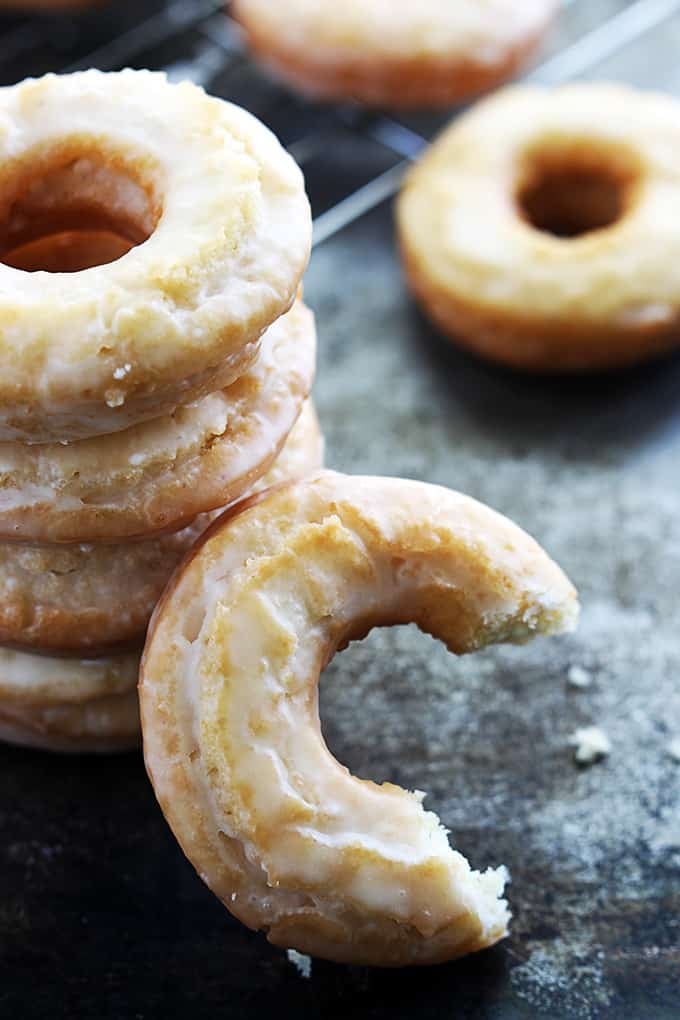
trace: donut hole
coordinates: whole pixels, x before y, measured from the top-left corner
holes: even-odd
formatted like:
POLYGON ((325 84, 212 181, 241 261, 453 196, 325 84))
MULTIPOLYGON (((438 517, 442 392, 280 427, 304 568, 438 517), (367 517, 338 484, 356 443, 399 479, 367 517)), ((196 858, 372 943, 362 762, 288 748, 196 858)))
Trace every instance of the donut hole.
POLYGON ((28 272, 42 271, 51 273, 76 272, 115 261, 151 237, 158 223, 163 208, 155 185, 159 175, 152 161, 142 156, 134 160, 100 147, 88 147, 72 142, 25 158, 0 168, 0 261, 6 265, 28 272))
POLYGON ((358 777, 381 783, 388 781, 411 788, 427 788, 436 797, 436 782, 429 770, 433 763, 433 746, 437 744, 449 767, 455 746, 452 734, 461 723, 460 714, 477 711, 467 689, 451 680, 458 666, 443 644, 411 625, 378 626, 334 656, 322 673, 319 686, 319 715, 324 739, 332 755, 358 777))
POLYGON ((531 153, 522 170, 516 193, 516 201, 521 217, 535 229, 558 238, 571 239, 611 227, 623 218, 630 204, 633 188, 640 174, 632 158, 620 152, 595 150, 575 147, 564 150, 531 153))

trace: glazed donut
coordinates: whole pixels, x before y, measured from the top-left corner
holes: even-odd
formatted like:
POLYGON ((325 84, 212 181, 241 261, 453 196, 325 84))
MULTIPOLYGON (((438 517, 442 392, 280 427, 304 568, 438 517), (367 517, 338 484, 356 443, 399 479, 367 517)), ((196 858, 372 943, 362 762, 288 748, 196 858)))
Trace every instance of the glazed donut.
POLYGON ((336 651, 377 626, 414 622, 459 654, 499 641, 523 642, 535 635, 572 629, 577 615, 576 595, 569 581, 533 540, 506 519, 467 497, 438 487, 396 479, 351 477, 325 472, 241 503, 212 526, 168 587, 152 621, 140 671, 140 700, 146 766, 163 812, 193 866, 230 911, 275 944, 341 962, 390 966, 440 962, 490 945, 504 936, 509 914, 501 895, 504 869, 479 874, 450 846, 436 816, 422 808, 422 795, 354 778, 332 758, 320 733, 316 687, 320 672, 336 651))
POLYGON ((260 334, 292 305, 310 250, 311 221, 301 173, 271 133, 251 115, 187 82, 171 85, 163 74, 128 70, 109 74, 94 70, 61 76, 49 75, 0 90, 0 260, 39 239, 66 232, 109 232, 127 242, 131 249, 119 259, 66 276, 59 272, 28 272, 0 262, 0 439, 33 442, 80 439, 121 430, 171 411, 235 381, 255 359, 260 334))
POLYGON ((140 741, 138 700, 136 690, 139 657, 135 654, 91 661, 53 658, 0 648, 0 740, 26 746, 66 752, 103 752, 123 750, 138 746, 140 741))
POLYGON ((675 99, 619 85, 574 84, 553 91, 531 87, 513 87, 478 105, 443 133, 408 177, 398 203, 397 218, 404 264, 412 289, 435 324, 455 342, 493 360, 531 371, 563 372, 605 369, 633 364, 677 346, 680 341, 680 274, 677 269, 680 233, 673 210, 680 191, 680 168, 675 155, 680 142, 680 104, 675 99))
MULTIPOLYGON (((87 545, 59 547, 0 544, 0 645, 59 654, 96 655, 121 651, 120 645, 141 646, 151 614, 172 572, 197 538, 221 510, 201 515, 180 531, 137 543, 87 545)), ((319 470, 323 460, 323 443, 313 405, 308 401, 274 465, 253 487, 252 492, 319 470)))
POLYGON ((493 87, 510 77, 523 65, 544 34, 557 6, 555 0, 459 0, 455 4, 444 0, 424 0, 406 5, 389 0, 344 0, 343 4, 327 0, 284 0, 276 4, 266 0, 232 0, 231 13, 245 29, 247 40, 254 53, 278 76, 312 97, 334 100, 353 100, 370 105, 405 108, 448 106, 493 87))
POLYGON ((266 331, 257 362, 231 386, 162 418, 136 425, 125 431, 68 444, 24 445, 0 442, 0 540, 36 543, 113 542, 146 537, 165 530, 178 530, 202 512, 223 506, 242 496, 273 463, 294 424, 311 387, 315 368, 315 331, 313 315, 300 301, 266 331))

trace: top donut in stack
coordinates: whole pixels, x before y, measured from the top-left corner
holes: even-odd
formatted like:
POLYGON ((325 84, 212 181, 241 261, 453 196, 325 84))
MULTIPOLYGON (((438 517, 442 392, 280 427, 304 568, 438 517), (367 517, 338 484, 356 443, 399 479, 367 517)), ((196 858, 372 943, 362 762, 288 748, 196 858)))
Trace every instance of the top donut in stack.
POLYGON ((0 439, 29 442, 70 441, 116 432, 167 413, 233 383, 255 360, 263 331, 292 306, 309 255, 311 223, 301 172, 264 125, 238 107, 211 97, 189 82, 171 86, 162 74, 130 70, 111 74, 94 71, 29 80, 0 92, 0 150, 2 157, 0 241, 4 255, 48 235, 70 230, 112 233, 131 247, 125 258, 74 275, 21 273, 6 264, 0 267, 0 439))

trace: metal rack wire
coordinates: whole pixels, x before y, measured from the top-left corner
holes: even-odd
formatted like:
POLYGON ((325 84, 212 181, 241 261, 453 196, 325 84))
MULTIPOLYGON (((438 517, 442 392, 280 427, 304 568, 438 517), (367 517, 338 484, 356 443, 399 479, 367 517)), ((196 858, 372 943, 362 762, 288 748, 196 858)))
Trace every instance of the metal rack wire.
MULTIPOLYGON (((351 107, 318 107, 291 94, 262 75, 245 54, 238 28, 228 16, 223 0, 146 0, 143 6, 120 4, 72 17, 11 18, 0 23, 0 80, 7 85, 29 74, 80 69, 92 66, 110 70, 125 66, 146 66, 166 70, 174 78, 186 77, 249 108, 273 128, 306 171, 315 215, 314 240, 318 245, 395 193, 406 167, 446 118, 398 118, 366 113, 351 107), (357 141, 357 165, 322 198, 314 195, 315 162, 340 137, 347 139, 348 133, 357 141), (362 175, 361 146, 373 145, 372 157, 362 175)), ((563 16, 544 60, 527 75, 528 80, 555 85, 578 77, 680 12, 680 0, 613 0, 608 4, 593 4, 588 0, 563 0, 563 16)))

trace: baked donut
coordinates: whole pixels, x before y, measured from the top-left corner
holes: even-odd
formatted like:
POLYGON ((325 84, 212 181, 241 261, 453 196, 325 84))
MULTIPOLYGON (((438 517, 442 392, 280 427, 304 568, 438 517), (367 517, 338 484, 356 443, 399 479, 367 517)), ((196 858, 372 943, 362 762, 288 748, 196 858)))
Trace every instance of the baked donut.
POLYGON ((504 869, 479 874, 450 845, 436 816, 422 808, 422 797, 388 784, 380 786, 353 777, 331 757, 320 733, 316 687, 320 672, 336 651, 377 626, 414 622, 459 654, 499 641, 523 642, 535 635, 572 629, 577 615, 576 595, 569 581, 534 541, 512 523, 473 500, 443 488, 397 479, 353 477, 325 472, 241 502, 211 527, 167 588, 152 621, 140 671, 140 700, 146 766, 163 812, 193 866, 230 911, 275 944, 341 962, 390 966, 435 963, 486 947, 504 936, 509 915, 503 899, 504 869))
POLYGON ((675 347, 680 341, 680 276, 676 270, 680 233, 673 211, 680 189, 680 103, 673 98, 616 85, 583 83, 552 90, 515 86, 483 102, 447 129, 410 173, 398 201, 397 220, 406 273, 415 294, 434 323, 457 343, 483 356, 522 369, 545 372, 598 370, 630 365, 675 347))
POLYGON ((94 70, 61 76, 49 75, 0 90, 0 260, 40 239, 67 232, 107 232, 127 242, 131 249, 116 260, 74 273, 24 271, 0 261, 0 439, 34 442, 81 439, 118 431, 176 409, 236 380, 254 360, 262 332, 292 305, 310 252, 311 221, 301 172, 269 131, 252 116, 232 104, 210 97, 192 83, 170 84, 163 73, 127 70, 111 74, 94 70))
POLYGON ((137 746, 140 741, 138 701, 136 687, 139 660, 137 653, 108 659, 82 660, 53 658, 0 648, 0 740, 48 750, 73 752, 125 750, 137 746))
POLYGON ((227 389, 209 395, 162 418, 142 423, 121 432, 68 444, 34 444, 0 443, 0 540, 38 543, 113 542, 146 537, 165 530, 178 530, 202 512, 223 506, 242 496, 273 463, 294 424, 314 379, 316 339, 313 314, 299 301, 267 330, 256 363, 227 389))
POLYGON ((448 106, 498 85, 520 69, 541 39, 556 8, 555 0, 456 0, 421 0, 417 3, 397 3, 393 0, 345 0, 341 4, 330 0, 233 0, 230 11, 243 27, 251 50, 278 76, 312 97, 334 100, 354 100, 368 105, 404 108, 448 106))
MULTIPOLYGON (((194 542, 220 511, 200 515, 182 530, 145 541, 111 545, 33 546, 14 543, 0 544, 0 645, 59 654, 96 655, 121 650, 120 645, 141 646, 151 614, 172 572, 194 542)), ((323 460, 323 443, 314 408, 308 400, 273 467, 255 483, 252 492, 319 470, 323 460)))

